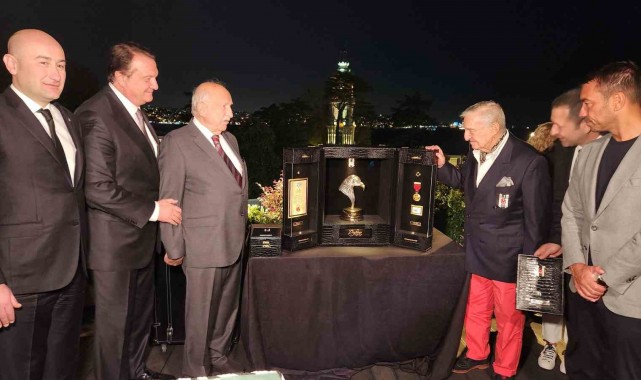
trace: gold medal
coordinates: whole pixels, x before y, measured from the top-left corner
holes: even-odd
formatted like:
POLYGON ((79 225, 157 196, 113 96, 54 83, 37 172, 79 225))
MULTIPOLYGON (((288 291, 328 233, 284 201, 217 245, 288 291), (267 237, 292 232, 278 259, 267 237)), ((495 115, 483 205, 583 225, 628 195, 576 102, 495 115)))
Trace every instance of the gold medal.
POLYGON ((413 189, 414 187, 415 194, 413 194, 413 200, 416 202, 420 201, 421 199, 419 192, 420 191, 422 186, 421 182, 414 182, 413 185, 413 189))

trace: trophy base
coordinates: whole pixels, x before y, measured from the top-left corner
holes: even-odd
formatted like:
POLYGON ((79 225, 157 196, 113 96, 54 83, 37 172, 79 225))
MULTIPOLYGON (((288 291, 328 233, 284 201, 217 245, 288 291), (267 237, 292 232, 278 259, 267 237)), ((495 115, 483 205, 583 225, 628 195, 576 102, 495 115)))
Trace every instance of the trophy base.
POLYGON ((363 209, 354 207, 355 208, 349 207, 342 209, 342 215, 341 213, 340 219, 352 222, 361 221, 364 219, 362 214, 362 210, 363 209))

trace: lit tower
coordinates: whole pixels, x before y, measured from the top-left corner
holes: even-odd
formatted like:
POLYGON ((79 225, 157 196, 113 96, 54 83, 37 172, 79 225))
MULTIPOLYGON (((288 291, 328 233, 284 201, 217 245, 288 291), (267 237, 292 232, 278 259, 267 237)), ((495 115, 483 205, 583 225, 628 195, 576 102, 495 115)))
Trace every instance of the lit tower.
POLYGON ((354 88, 354 80, 349 67, 350 63, 347 60, 347 51, 342 51, 339 59, 337 71, 328 79, 328 90, 330 110, 330 123, 327 127, 328 131, 327 140, 327 144, 336 144, 338 142, 344 145, 354 145, 354 135, 356 126, 353 118, 353 114, 355 105, 354 88))

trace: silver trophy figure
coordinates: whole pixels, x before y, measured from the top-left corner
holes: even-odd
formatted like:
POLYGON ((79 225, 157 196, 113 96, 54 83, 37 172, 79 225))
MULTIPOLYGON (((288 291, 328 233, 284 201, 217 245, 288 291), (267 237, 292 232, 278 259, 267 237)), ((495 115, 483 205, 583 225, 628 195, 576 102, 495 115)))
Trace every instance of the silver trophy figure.
POLYGON ((345 178, 339 187, 339 191, 344 194, 350 199, 351 203, 351 207, 347 207, 343 209, 340 218, 343 220, 354 222, 363 220, 362 209, 355 207, 355 200, 354 187, 360 186, 365 191, 365 185, 360 178, 356 175, 352 174, 345 178))

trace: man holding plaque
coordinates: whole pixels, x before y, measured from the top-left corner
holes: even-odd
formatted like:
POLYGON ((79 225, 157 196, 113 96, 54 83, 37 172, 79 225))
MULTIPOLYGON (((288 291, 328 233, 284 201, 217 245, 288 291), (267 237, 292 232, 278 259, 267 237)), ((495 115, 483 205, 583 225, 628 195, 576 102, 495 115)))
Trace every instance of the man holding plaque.
MULTIPOLYGON (((537 249, 534 255, 541 259, 560 257, 563 251, 561 244, 561 207, 568 185, 573 163, 584 145, 599 137, 598 132, 593 132, 579 114, 582 103, 580 99, 580 89, 576 88, 563 93, 553 101, 550 119, 552 123, 550 134, 559 140, 560 146, 556 146, 552 156, 553 178, 552 213, 549 234, 547 242, 537 249)), ((545 344, 538 358, 538 363, 541 368, 551 370, 556 366, 557 348, 557 343, 564 339, 564 315, 543 314, 542 321, 542 336, 545 344)), ((563 360, 559 366, 561 372, 565 373, 565 362, 563 360)))
POLYGON ((524 314, 515 308, 517 260, 518 254, 533 254, 546 238, 551 186, 548 165, 544 157, 526 143, 510 135, 506 129, 505 116, 500 105, 492 101, 485 101, 470 106, 461 114, 465 131, 464 138, 470 143, 471 149, 463 166, 459 169, 447 162, 443 152, 438 146, 429 146, 425 148, 434 151, 438 161, 438 179, 449 186, 463 190, 465 194, 465 230, 466 270, 471 273, 469 296, 467 302, 465 321, 467 352, 457 360, 453 372, 466 373, 475 369, 483 369, 489 366, 489 337, 492 314, 496 317, 498 332, 493 367, 496 379, 509 379, 516 375, 522 344, 522 335, 525 319, 524 314))
POLYGON ((635 63, 628 61, 608 64, 590 76, 588 81, 582 85, 580 96, 583 103, 580 113, 592 131, 610 133, 583 147, 574 165, 570 183, 562 207, 562 235, 564 266, 572 275, 568 300, 568 347, 566 353, 566 366, 569 377, 579 379, 641 379, 641 281, 641 164, 641 71, 635 63))
POLYGON ((240 294, 241 253, 245 236, 248 193, 247 182, 247 168, 240 154, 236 138, 225 129, 233 116, 231 95, 221 83, 205 82, 195 89, 192 99, 192 119, 189 124, 168 134, 160 146, 159 163, 161 176, 159 193, 178 200, 183 211, 182 225, 161 224, 161 235, 166 251, 165 262, 172 266, 182 264, 187 280, 185 307, 185 345, 183 359, 183 374, 192 378, 244 370, 228 356, 231 346, 233 329, 238 310, 240 294))

